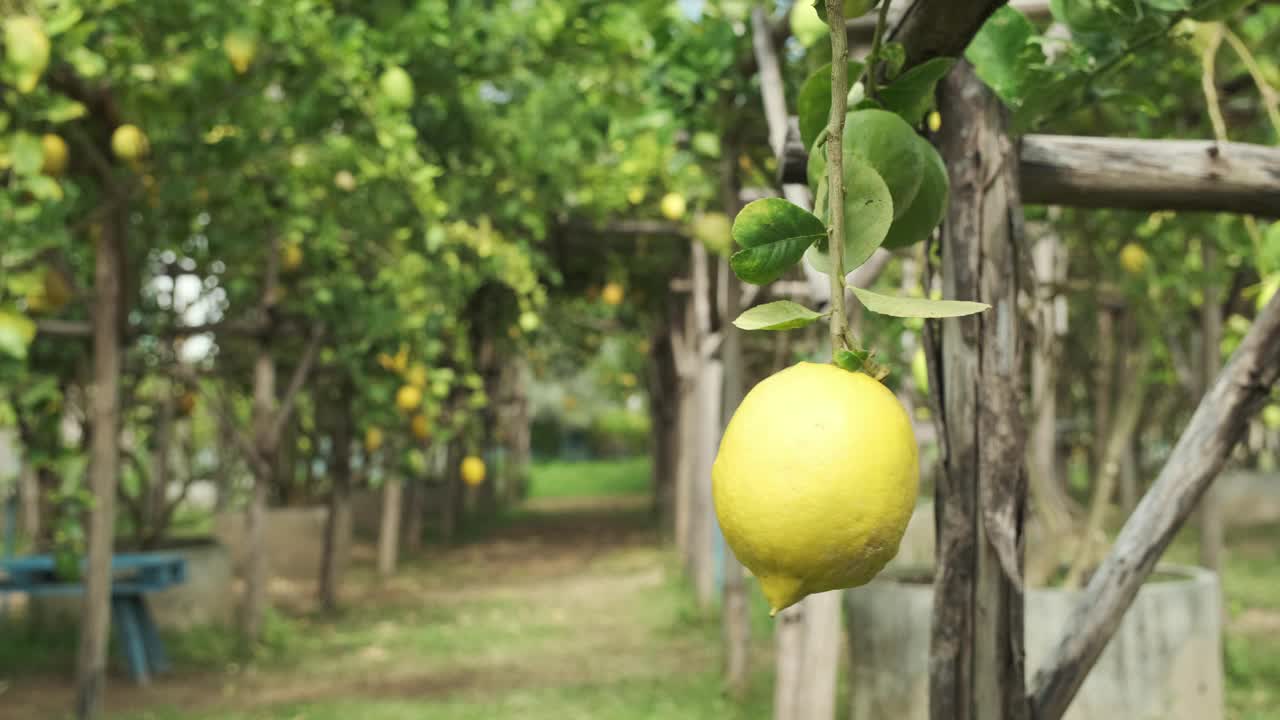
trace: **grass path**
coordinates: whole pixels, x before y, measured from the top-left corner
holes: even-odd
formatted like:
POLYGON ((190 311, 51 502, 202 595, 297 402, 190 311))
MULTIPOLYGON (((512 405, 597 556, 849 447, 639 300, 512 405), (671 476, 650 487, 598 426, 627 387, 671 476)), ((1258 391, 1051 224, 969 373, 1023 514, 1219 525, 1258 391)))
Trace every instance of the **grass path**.
MULTIPOLYGON (((647 496, 628 492, 634 481, 607 467, 602 491, 615 494, 583 501, 555 480, 561 474, 580 492, 588 465, 569 473, 553 466, 531 502, 480 541, 447 549, 430 546, 388 583, 378 583, 366 564, 358 564, 347 579, 344 613, 336 618, 287 611, 272 618, 266 654, 250 667, 229 662, 226 633, 176 637, 179 670, 144 689, 116 676, 107 695, 111 720, 335 720, 339 718, 465 720, 659 719, 768 718, 767 677, 747 705, 730 704, 719 694, 719 644, 717 623, 696 613, 649 520, 647 496)), ((0 697, 0 720, 60 718, 70 703, 67 679, 42 675, 18 678, 0 697)), ((760 666, 766 666, 767 636, 763 636, 760 666)), ((290 597, 276 597, 277 605, 290 606, 290 597)))

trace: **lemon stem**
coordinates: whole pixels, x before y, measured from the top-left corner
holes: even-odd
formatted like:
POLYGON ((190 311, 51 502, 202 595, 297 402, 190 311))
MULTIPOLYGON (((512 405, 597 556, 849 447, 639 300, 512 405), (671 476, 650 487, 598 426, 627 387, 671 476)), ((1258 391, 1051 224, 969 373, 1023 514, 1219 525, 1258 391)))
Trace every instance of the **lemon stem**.
POLYGON ((891 0, 883 0, 880 5, 876 26, 873 35, 872 45, 867 57, 867 61, 864 66, 862 75, 866 98, 874 100, 877 95, 877 89, 875 67, 879 61, 879 57, 883 42, 883 38, 887 28, 887 17, 891 0))
POLYGON ((829 210, 828 243, 830 250, 831 313, 830 326, 833 360, 839 351, 847 348, 847 325, 845 299, 844 251, 845 223, 845 191, 843 179, 843 134, 848 103, 847 38, 843 12, 843 0, 826 0, 828 24, 830 28, 832 49, 831 80, 832 99, 826 145, 828 181, 828 206, 829 210))

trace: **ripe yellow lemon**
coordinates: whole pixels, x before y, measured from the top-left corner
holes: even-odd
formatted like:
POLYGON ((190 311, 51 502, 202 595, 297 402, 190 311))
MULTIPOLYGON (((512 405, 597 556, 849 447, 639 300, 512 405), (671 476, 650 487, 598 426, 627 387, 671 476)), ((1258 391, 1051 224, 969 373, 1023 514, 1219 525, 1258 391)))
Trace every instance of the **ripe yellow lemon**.
POLYGON ((660 210, 664 217, 673 222, 681 220, 684 216, 687 208, 685 197, 677 193, 668 193, 660 200, 660 210))
POLYGON ((611 306, 616 306, 621 304, 624 298, 624 290, 621 285, 615 282, 610 282, 604 286, 601 292, 601 298, 604 303, 611 306))
POLYGON ((304 254, 302 249, 298 243, 288 243, 281 249, 281 263, 284 270, 290 272, 297 270, 302 265, 304 258, 304 254))
POLYGON ((122 160, 135 160, 143 156, 148 152, 149 147, 148 139, 141 129, 131 124, 123 124, 116 128, 111 137, 111 147, 114 154, 122 160))
POLYGON ((365 431, 365 447, 368 452, 373 452, 379 449, 383 443, 383 434, 380 428, 372 426, 365 431))
POLYGON ((1148 254, 1143 247, 1135 243, 1128 243, 1121 249, 1120 256, 1120 262, 1125 271, 1133 275, 1141 274, 1145 269, 1149 260, 1148 254))
POLYGON ((38 84, 40 77, 48 65, 50 57, 50 43, 42 21, 36 16, 13 16, 3 21, 3 34, 6 62, 16 70, 16 87, 21 94, 31 93, 38 84))
POLYGON ((893 393, 869 376, 825 364, 799 363, 764 380, 749 392, 725 430, 712 473, 715 510, 726 540, 738 559, 758 578, 774 614, 810 594, 869 583, 895 555, 914 507, 918 489, 918 451, 910 420, 893 393))
POLYGON ((431 430, 429 421, 425 415, 419 413, 412 418, 411 423, 411 430, 415 437, 421 440, 429 439, 431 430))
POLYGON ((398 408, 402 411, 407 413, 415 410, 421 405, 422 399, 422 393, 420 389, 412 385, 404 385, 398 391, 396 395, 396 403, 398 408))
POLYGON ((222 47, 235 72, 242 75, 248 71, 256 55, 256 39, 246 31, 234 31, 224 37, 222 47))
POLYGON ((41 141, 43 156, 43 161, 41 170, 44 174, 55 177, 60 176, 67 168, 69 156, 68 145, 59 135, 48 133, 42 136, 41 141))
POLYGON ((404 376, 405 380, 408 384, 420 389, 426 388, 429 380, 427 367, 420 363, 416 363, 405 371, 404 376))
POLYGON ((486 466, 484 462, 480 457, 474 456, 467 456, 462 460, 460 468, 460 473, 463 480, 468 486, 478 486, 484 482, 486 474, 486 466))

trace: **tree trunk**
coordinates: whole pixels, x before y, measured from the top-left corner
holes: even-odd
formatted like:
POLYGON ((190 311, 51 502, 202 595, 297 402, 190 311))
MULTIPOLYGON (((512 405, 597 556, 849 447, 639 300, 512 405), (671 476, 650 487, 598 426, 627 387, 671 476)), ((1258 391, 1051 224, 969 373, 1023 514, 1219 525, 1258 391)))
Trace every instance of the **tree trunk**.
POLYGON ((809 596, 778 614, 775 620, 775 678, 773 720, 834 720, 836 707, 836 686, 841 638, 840 605, 843 591, 832 591, 809 596))
POLYGON ((1018 720, 1027 716, 1024 688, 1022 566, 1025 440, 1020 422, 1023 380, 1020 359, 1022 339, 1018 309, 1019 279, 1025 258, 1018 258, 1022 221, 1018 192, 1016 153, 1007 133, 1005 110, 964 61, 943 81, 940 108, 944 117, 964 118, 964 122, 945 123, 939 140, 951 175, 952 198, 942 238, 944 297, 984 301, 993 307, 984 314, 929 324, 931 386, 941 397, 944 461, 937 483, 935 506, 938 545, 930 671, 930 713, 935 720, 1018 720))
POLYGON ((680 380, 675 368, 669 336, 673 330, 665 325, 651 336, 648 363, 648 387, 650 420, 652 429, 651 460, 651 472, 653 492, 653 511, 667 538, 674 530, 675 489, 678 466, 679 423, 678 392, 680 380))
POLYGON ((339 550, 340 534, 348 520, 351 479, 352 420, 350 410, 353 389, 348 382, 344 384, 340 402, 333 417, 333 465, 330 471, 331 485, 329 495, 319 586, 319 599, 322 610, 333 612, 339 607, 342 565, 339 560, 339 550))
MULTIPOLYGON (((722 619, 725 656, 725 683, 729 696, 739 700, 745 696, 749 681, 750 631, 750 613, 743 567, 727 547, 724 553, 724 575, 722 619)), ((721 352, 723 367, 723 395, 721 428, 725 428, 745 395, 742 341, 741 333, 731 322, 739 313, 741 285, 731 272, 725 274, 727 281, 726 303, 723 309, 721 328, 724 336, 721 352)), ((732 205, 727 209, 736 210, 736 188, 732 205)), ((720 260, 722 266, 728 265, 726 260, 720 260)))
POLYGON ((124 217, 118 211, 110 213, 95 244, 93 323, 93 388, 90 400, 91 426, 90 477, 94 503, 89 515, 87 538, 87 555, 76 686, 76 716, 82 719, 95 718, 101 715, 110 624, 111 567, 114 537, 115 506, 119 469, 119 389, 121 370, 121 328, 123 301, 120 282, 124 271, 124 217))
POLYGON ((166 513, 167 493, 171 475, 170 468, 172 436, 175 411, 175 398, 171 387, 164 389, 164 394, 159 405, 152 451, 152 459, 149 483, 145 486, 144 507, 144 526, 137 529, 141 548, 145 550, 153 549, 161 540, 163 532, 163 518, 166 513))
POLYGON ((41 525, 40 502, 40 488, 37 469, 28 462, 24 462, 20 470, 18 491, 20 496, 21 510, 21 519, 19 525, 20 532, 32 543, 37 543, 40 536, 41 525))
POLYGON ((247 572, 242 622, 242 634, 247 650, 251 651, 260 638, 263 619, 267 604, 268 569, 265 542, 265 528, 267 508, 276 470, 279 466, 272 430, 276 397, 276 370, 267 344, 264 340, 259 347, 254 369, 253 411, 254 447, 257 456, 249 461, 254 471, 252 494, 247 514, 247 572))
POLYGON ((1115 311, 1100 299, 1096 314, 1096 325, 1097 335, 1094 348, 1095 360, 1093 367, 1093 389, 1092 395, 1094 410, 1091 457, 1093 480, 1101 474, 1106 440, 1110 435, 1111 415, 1115 392, 1114 378, 1116 371, 1115 311))
POLYGON ((399 478, 388 475, 383 479, 381 520, 378 544, 377 561, 378 575, 383 578, 389 577, 395 573, 398 555, 400 533, 399 529, 402 511, 402 482, 399 478))
POLYGON ((449 441, 446 452, 445 467, 441 478, 442 490, 440 497, 440 536, 443 543, 451 543, 456 539, 460 526, 460 507, 463 496, 458 468, 464 453, 457 439, 449 441))
POLYGON ((416 555, 422 548, 424 521, 426 486, 423 477, 412 476, 404 483, 402 500, 405 511, 402 528, 401 548, 406 555, 411 556, 416 555))
MULTIPOLYGON (((1204 285, 1201 312, 1201 339, 1198 386, 1198 396, 1203 397, 1210 389, 1219 371, 1223 321, 1222 314, 1222 288, 1212 279, 1204 285)), ((1224 530, 1220 494, 1212 485, 1200 501, 1200 526, 1199 561, 1201 565, 1221 575, 1224 550, 1224 530)), ((1218 269, 1217 248, 1215 242, 1207 238, 1201 240, 1202 264, 1203 270, 1210 279, 1218 269)))
POLYGON ((720 439, 723 368, 719 360, 704 360, 696 389, 695 470, 692 481, 691 534, 690 538, 693 582, 699 606, 706 610, 715 603, 718 589, 716 585, 717 573, 714 544, 718 529, 711 492, 711 474, 720 439))

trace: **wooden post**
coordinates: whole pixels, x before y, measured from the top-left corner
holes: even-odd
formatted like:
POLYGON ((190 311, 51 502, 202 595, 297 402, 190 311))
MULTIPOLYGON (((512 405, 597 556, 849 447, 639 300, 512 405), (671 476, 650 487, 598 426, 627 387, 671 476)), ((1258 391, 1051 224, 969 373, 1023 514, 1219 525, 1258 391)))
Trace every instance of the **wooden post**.
MULTIPOLYGON (((1218 271, 1218 255, 1216 241, 1211 238, 1201 238, 1202 270, 1211 278, 1202 289, 1203 296, 1200 315, 1201 325, 1200 359, 1197 368, 1199 372, 1198 394, 1202 396, 1209 392, 1220 368, 1220 358, 1223 329, 1222 289, 1212 275, 1218 271)), ((1201 565, 1221 575, 1225 543, 1225 535, 1220 496, 1211 486, 1200 501, 1200 524, 1199 561, 1201 565)))
POLYGON ((340 598, 342 565, 339 558, 341 532, 348 522, 351 479, 351 447, 353 436, 351 402, 354 391, 351 381, 348 377, 344 381, 336 406, 332 408, 332 451, 333 465, 330 471, 330 489, 318 593, 321 608, 331 612, 337 609, 340 598))
POLYGON ((944 296, 979 300, 993 306, 986 314, 929 324, 931 386, 940 399, 944 461, 937 483, 935 505, 938 554, 935 582, 929 709, 934 720, 1018 720, 1025 718, 1022 598, 1022 526, 1025 498, 1021 344, 1022 338, 1017 302, 1024 258, 1019 258, 1022 223, 1015 148, 1007 134, 1004 108, 964 61, 942 82, 941 113, 965 121, 945 124, 939 141, 951 175, 952 197, 942 239, 944 296))
POLYGON ((253 407, 253 443, 257 457, 250 463, 253 470, 253 485, 250 504, 247 511, 247 556, 242 628, 246 650, 250 650, 260 637, 263 618, 267 604, 268 569, 266 560, 265 529, 268 501, 278 465, 271 431, 276 394, 276 369, 266 340, 260 340, 254 367, 253 407))
MULTIPOLYGON (((399 477, 388 474, 383 478, 381 519, 377 551, 377 566, 379 577, 388 578, 395 573, 399 548, 400 524, 402 509, 402 482, 399 477)), ((442 506, 442 511, 452 516, 452 501, 445 501, 442 506)))
POLYGON ((121 326, 123 302, 121 285, 124 269, 124 218, 119 210, 110 213, 95 244, 95 273, 93 316, 93 386, 90 401, 91 428, 89 472, 94 501, 89 517, 87 537, 87 555, 76 686, 76 716, 83 720, 101 716, 110 625, 111 565, 114 541, 115 506, 119 469, 119 388, 121 369, 121 326))

